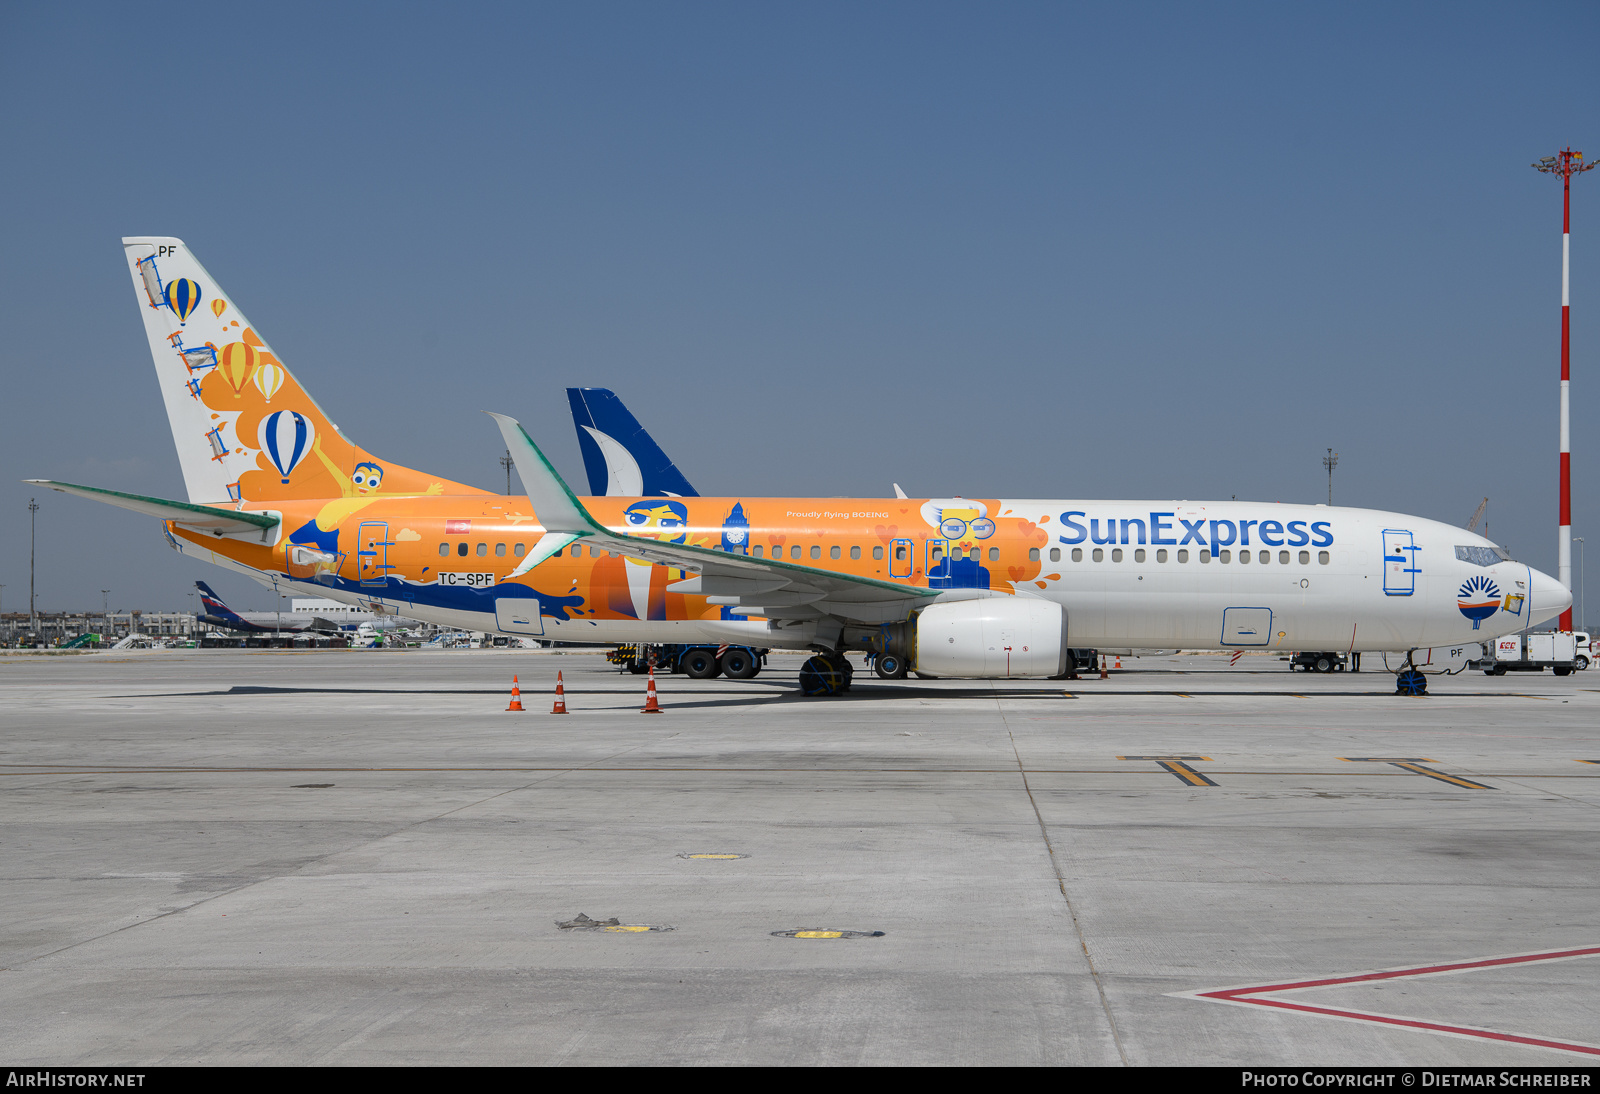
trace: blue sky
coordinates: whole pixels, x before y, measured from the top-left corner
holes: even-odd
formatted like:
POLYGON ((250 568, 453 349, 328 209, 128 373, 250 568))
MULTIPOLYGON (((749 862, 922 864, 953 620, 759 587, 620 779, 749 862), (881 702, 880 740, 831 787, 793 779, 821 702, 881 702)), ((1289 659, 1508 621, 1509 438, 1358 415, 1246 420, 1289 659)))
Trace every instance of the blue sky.
MULTIPOLYGON (((26 607, 28 489, 17 478, 51 477, 176 498, 183 489, 117 240, 124 234, 181 235, 348 434, 381 456, 493 489, 501 450, 483 408, 518 415, 571 479, 583 480, 563 387, 614 386, 703 493, 882 496, 896 480, 913 494, 1322 500, 1324 448, 1341 452, 1334 500, 1464 523, 1487 494, 1491 534, 1535 566, 1554 571, 1560 191, 1528 164, 1566 144, 1600 156, 1594 96, 1582 86, 1600 24, 1595 4, 612 4, 552 5, 7 5, 0 14, 0 173, 11 255, 0 269, 7 412, 0 448, 0 603, 26 607)), ((152 521, 48 493, 39 515, 41 609, 119 606, 182 608, 197 576, 245 607, 270 607, 266 590, 170 552, 152 521)), ((1574 472, 1577 534, 1598 517, 1600 177, 1574 184, 1574 472)))

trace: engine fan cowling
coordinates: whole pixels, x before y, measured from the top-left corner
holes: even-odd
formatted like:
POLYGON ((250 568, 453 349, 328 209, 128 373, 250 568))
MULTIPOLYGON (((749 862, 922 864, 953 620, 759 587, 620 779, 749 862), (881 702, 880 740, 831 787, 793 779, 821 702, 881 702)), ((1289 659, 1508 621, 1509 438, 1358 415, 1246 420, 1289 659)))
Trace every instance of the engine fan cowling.
POLYGON ((1065 674, 1069 660, 1066 611, 1060 604, 1035 598, 997 597, 934 605, 920 612, 916 620, 915 670, 940 677, 993 678, 1014 677, 1047 677, 1065 674))

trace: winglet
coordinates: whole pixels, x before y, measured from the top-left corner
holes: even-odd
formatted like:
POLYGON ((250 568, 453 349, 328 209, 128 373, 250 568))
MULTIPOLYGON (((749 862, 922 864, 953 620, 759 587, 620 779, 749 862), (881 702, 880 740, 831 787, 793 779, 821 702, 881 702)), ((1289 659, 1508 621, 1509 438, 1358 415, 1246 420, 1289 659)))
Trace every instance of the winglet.
POLYGON ((486 412, 497 424, 539 521, 546 532, 568 533, 576 537, 607 533, 606 529, 595 521, 516 420, 493 412, 486 412))
POLYGON ((894 483, 893 485, 897 499, 905 499, 908 497, 898 483, 894 483))

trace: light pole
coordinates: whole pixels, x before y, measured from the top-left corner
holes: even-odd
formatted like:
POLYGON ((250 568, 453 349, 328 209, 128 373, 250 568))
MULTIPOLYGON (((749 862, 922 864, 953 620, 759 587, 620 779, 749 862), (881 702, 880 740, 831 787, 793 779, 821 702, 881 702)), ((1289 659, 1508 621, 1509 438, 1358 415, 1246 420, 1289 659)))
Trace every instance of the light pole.
POLYGON ((498 461, 502 466, 506 473, 507 488, 505 493, 509 496, 511 493, 511 472, 515 462, 508 449, 505 453, 498 461))
POLYGON ((35 602, 35 582, 34 577, 35 555, 35 531, 36 513, 39 508, 35 499, 30 498, 29 510, 30 514, 30 631, 37 636, 38 629, 35 602))
POLYGON ((1328 504, 1331 508, 1332 502, 1332 490, 1333 472, 1339 460, 1339 455, 1330 448, 1327 448, 1327 455, 1323 458, 1322 462, 1328 473, 1328 504))
MULTIPOLYGON (((1584 163, 1582 152, 1574 153, 1569 147, 1550 157, 1546 157, 1531 165, 1539 172, 1559 175, 1563 182, 1563 260, 1562 269, 1559 458, 1558 580, 1570 590, 1572 586, 1571 553, 1570 431, 1569 424, 1570 342, 1569 273, 1570 259, 1570 182, 1572 176, 1592 169, 1596 164, 1584 163)), ((1572 630, 1572 612, 1570 606, 1560 617, 1559 628, 1565 631, 1572 630)))
POLYGON ((1574 541, 1579 547, 1578 583, 1580 596, 1579 603, 1579 620, 1580 628, 1587 632, 1586 621, 1586 610, 1583 598, 1585 587, 1584 578, 1583 551, 1584 537, 1574 537, 1574 541))

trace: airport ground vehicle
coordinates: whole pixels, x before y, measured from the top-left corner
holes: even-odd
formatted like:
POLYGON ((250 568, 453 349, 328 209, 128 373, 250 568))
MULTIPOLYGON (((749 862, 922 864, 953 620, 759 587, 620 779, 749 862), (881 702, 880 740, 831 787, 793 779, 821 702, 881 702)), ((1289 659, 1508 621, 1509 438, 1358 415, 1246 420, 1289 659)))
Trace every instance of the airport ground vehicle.
POLYGON ((1359 663, 1343 653, 1331 651, 1298 651, 1289 655, 1288 659, 1290 671, 1294 671, 1297 667, 1307 671, 1325 672, 1344 671, 1348 666, 1354 671, 1359 671, 1359 663))
POLYGON ((1576 635, 1572 632, 1537 632, 1500 636, 1488 648, 1490 656, 1476 663, 1486 675, 1503 675, 1509 671, 1526 671, 1541 672, 1548 667, 1556 676, 1565 676, 1579 668, 1576 635))
POLYGON ((685 674, 696 679, 706 679, 721 675, 734 679, 753 679, 765 664, 768 650, 743 645, 667 644, 632 644, 620 645, 606 654, 607 661, 635 674, 643 674, 652 666, 663 671, 685 674))

